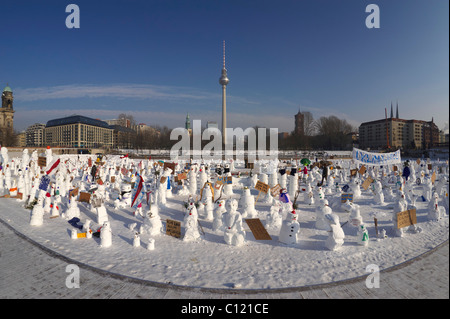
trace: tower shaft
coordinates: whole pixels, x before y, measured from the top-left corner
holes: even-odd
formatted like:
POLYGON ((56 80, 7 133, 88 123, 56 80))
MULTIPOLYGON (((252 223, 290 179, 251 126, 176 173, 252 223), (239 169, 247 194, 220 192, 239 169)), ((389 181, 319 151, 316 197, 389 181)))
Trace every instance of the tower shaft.
POLYGON ((222 137, 223 143, 225 146, 226 142, 226 85, 222 85, 222 137))

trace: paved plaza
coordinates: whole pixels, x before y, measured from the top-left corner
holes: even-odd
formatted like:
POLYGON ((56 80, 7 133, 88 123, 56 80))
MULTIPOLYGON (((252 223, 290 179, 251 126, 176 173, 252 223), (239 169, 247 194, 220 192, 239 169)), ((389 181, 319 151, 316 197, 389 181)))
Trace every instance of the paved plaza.
POLYGON ((64 299, 142 299, 270 299, 343 299, 416 298, 420 299, 431 298, 449 299, 449 246, 447 241, 428 252, 409 261, 380 272, 380 288, 366 288, 366 276, 334 283, 294 288, 263 290, 240 290, 182 287, 145 281, 112 274, 68 259, 39 245, 17 232, 0 219, 0 298, 32 299, 37 298, 64 299), (71 273, 65 267, 75 263, 80 269, 80 288, 70 288, 66 287, 66 280, 71 273))

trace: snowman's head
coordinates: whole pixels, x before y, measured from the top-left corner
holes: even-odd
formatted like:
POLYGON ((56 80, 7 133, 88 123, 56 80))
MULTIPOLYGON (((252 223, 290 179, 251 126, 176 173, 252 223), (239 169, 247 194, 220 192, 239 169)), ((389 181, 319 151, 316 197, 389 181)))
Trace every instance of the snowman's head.
POLYGON ((292 221, 296 221, 297 219, 297 215, 294 209, 290 214, 290 217, 292 221))

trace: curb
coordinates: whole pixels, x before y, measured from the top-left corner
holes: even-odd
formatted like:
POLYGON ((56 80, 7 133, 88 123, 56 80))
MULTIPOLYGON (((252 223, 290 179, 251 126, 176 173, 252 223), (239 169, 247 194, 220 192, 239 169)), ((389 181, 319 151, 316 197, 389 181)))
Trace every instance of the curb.
MULTIPOLYGON (((334 287, 353 283, 365 280, 368 275, 364 275, 356 277, 333 282, 316 284, 296 287, 259 289, 232 289, 212 288, 189 286, 185 286, 162 283, 136 278, 130 276, 114 273, 94 267, 70 258, 56 252, 44 246, 21 233, 2 219, 0 217, 0 222, 15 233, 16 235, 25 240, 46 253, 50 256, 71 264, 75 264, 82 268, 92 271, 100 275, 132 283, 150 286, 152 287, 170 289, 182 291, 192 291, 209 293, 214 294, 232 294, 237 295, 260 294, 266 294, 289 293, 334 287)), ((415 257, 396 265, 380 270, 380 273, 390 272, 401 269, 432 254, 437 250, 449 244, 449 239, 439 244, 435 247, 415 257)))

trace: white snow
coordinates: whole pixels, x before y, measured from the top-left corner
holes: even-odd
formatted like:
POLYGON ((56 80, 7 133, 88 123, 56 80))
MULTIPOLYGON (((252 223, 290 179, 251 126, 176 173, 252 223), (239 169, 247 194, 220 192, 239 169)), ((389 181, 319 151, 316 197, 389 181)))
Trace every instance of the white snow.
MULTIPOLYGON (((440 220, 428 220, 428 203, 418 199, 415 204, 417 209, 417 225, 422 231, 412 234, 405 227, 403 237, 394 237, 392 217, 394 200, 385 199, 383 204, 375 204, 372 189, 365 190, 361 187, 361 196, 354 199, 369 234, 368 246, 361 245, 357 227, 348 223, 342 226, 345 236, 344 245, 334 252, 324 246, 329 234, 326 230, 319 230, 315 228, 316 219, 315 204, 309 205, 303 201, 304 195, 299 193, 296 211, 300 225, 297 243, 287 245, 279 242, 280 228, 272 227, 267 229, 273 240, 257 241, 244 221, 243 225, 246 235, 244 244, 240 246, 226 245, 223 231, 212 231, 213 220, 207 220, 199 213, 198 220, 201 227, 200 238, 192 241, 183 241, 184 230, 185 204, 188 200, 188 194, 167 196, 165 205, 160 205, 158 213, 165 229, 166 219, 181 221, 182 238, 171 237, 162 232, 158 234, 144 232, 138 236, 140 244, 135 240, 136 232, 145 221, 129 204, 123 208, 114 209, 114 202, 120 192, 110 192, 110 200, 104 203, 111 229, 111 243, 106 237, 105 244, 101 247, 101 239, 96 237, 71 239, 73 227, 62 217, 50 218, 51 214, 44 214, 42 226, 30 226, 31 210, 24 208, 25 202, 12 198, 0 198, 0 218, 18 231, 40 244, 62 255, 88 265, 114 273, 156 282, 195 287, 242 289, 280 288, 319 284, 367 275, 366 268, 369 264, 374 264, 383 269, 396 265, 415 257, 437 246, 449 237, 448 205, 444 203, 445 195, 441 195, 439 205, 446 206, 446 211, 440 220), (385 230, 388 238, 379 240, 375 233, 374 217, 378 218, 378 231, 385 230), (137 227, 128 228, 134 222, 137 227)), ((258 193, 243 173, 240 178, 233 176, 233 198, 239 200, 244 185, 248 185, 255 200, 258 193)), ((86 202, 77 202, 82 224, 87 220, 97 221, 96 211, 86 202)), ((262 196, 254 205, 264 226, 272 205, 261 200, 262 196)), ((350 212, 332 209, 342 223, 349 220, 350 212)), ((68 189, 60 204, 60 213, 67 213, 68 203, 68 189)), ((235 171, 248 172, 239 161, 235 166, 235 171)), ((420 195, 423 187, 414 185, 413 190, 420 195)), ((76 159, 78 155, 66 155, 64 159, 76 159)), ((146 214, 150 208, 144 202, 143 210, 146 214)), ((325 198, 330 199, 336 194, 325 193, 325 198)), ((91 229, 101 226, 91 221, 91 229)), ((116 157, 110 156, 108 160, 121 161, 116 157)), ((299 189, 306 189, 306 184, 300 183, 299 189)), ((317 189, 315 180, 311 185, 313 189, 317 189)), ((215 164, 210 170, 213 177, 215 164)), ((202 185, 188 188, 201 189, 202 185)), ((448 193, 448 180, 444 188, 448 193)), ((137 165, 139 160, 130 161, 137 165)), ((445 176, 448 179, 448 167, 445 176)), ((438 174, 438 179, 445 177, 438 174)), ((395 184, 390 185, 395 189, 395 184)))

